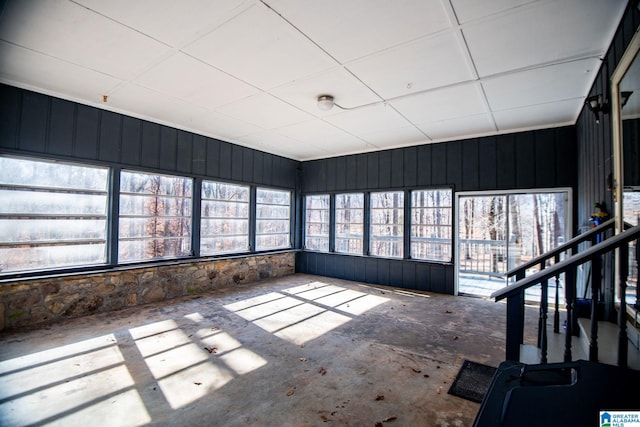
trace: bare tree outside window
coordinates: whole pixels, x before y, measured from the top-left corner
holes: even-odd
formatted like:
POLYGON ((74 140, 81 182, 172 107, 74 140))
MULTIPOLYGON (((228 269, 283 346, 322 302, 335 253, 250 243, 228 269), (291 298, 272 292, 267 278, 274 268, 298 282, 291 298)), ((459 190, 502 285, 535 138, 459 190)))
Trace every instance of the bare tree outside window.
POLYGON ((370 210, 371 215, 370 240, 370 254, 375 256, 397 258, 403 258, 404 212, 404 193, 399 191, 397 192, 381 192, 371 193, 370 198, 371 207, 370 210))
POLYGON ((305 249, 329 252, 329 233, 330 221, 329 217, 330 211, 330 200, 329 195, 309 195, 305 197, 305 249))
POLYGON ((415 259, 433 260, 450 262, 452 258, 452 190, 421 190, 411 192, 411 257, 415 259))
POLYGON ((335 248, 336 252, 363 255, 364 223, 364 193, 348 193, 346 194, 337 194, 335 197, 335 248))
POLYGON ((201 192, 201 216, 200 249, 201 255, 211 255, 247 251, 249 250, 249 187, 210 181, 203 181, 201 192))
POLYGON ((119 261, 127 262, 188 256, 191 252, 192 180, 187 178, 126 171, 121 171, 119 234, 119 261))
POLYGON ((291 193, 286 191, 257 188, 256 193, 256 250, 264 250, 288 248, 291 246, 290 237, 290 223, 291 193))

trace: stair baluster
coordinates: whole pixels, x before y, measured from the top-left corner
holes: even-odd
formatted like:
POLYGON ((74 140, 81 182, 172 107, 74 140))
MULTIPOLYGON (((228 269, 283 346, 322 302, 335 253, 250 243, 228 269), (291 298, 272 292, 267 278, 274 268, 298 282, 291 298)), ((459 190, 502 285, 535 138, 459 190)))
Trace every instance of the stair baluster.
POLYGON ((618 345, 618 366, 625 368, 627 368, 628 360, 627 314, 626 301, 626 292, 628 273, 628 261, 629 253, 628 242, 619 246, 618 254, 619 278, 619 285, 620 305, 618 313, 618 326, 619 330, 618 345))
POLYGON ((564 361, 568 362, 572 361, 572 342, 574 319, 575 298, 576 268, 575 266, 570 266, 565 273, 565 292, 566 314, 565 348, 564 355, 564 361))
POLYGON ((598 336, 598 308, 599 296, 602 279, 602 260, 601 255, 592 259, 591 264, 592 271, 591 290, 591 325, 590 334, 589 357, 589 361, 598 362, 598 346, 597 342, 598 336))
MULTIPOLYGON (((560 274, 555 276, 555 294, 554 317, 554 327, 553 329, 554 333, 558 334, 560 333, 559 326, 560 321, 559 310, 559 292, 560 274)), ((560 254, 554 255, 554 264, 560 263, 560 254)))

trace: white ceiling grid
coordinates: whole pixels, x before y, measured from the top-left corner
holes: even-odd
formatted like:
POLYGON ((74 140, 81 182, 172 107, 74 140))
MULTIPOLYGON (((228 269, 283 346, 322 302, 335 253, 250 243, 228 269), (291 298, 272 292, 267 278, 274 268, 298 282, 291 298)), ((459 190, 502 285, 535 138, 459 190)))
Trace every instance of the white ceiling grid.
POLYGON ((626 0, 375 0, 188 0, 177 2, 173 0, 7 0, 0 16, 0 82, 115 111, 299 160, 305 160, 405 146, 574 124, 626 5, 626 0), (326 112, 317 109, 316 96, 332 94, 338 106, 326 112))

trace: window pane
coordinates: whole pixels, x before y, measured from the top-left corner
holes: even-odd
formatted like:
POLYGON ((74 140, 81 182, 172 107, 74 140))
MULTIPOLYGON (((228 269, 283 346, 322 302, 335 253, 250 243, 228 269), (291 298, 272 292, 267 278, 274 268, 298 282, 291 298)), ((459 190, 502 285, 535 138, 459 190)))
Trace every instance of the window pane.
POLYGON ((418 259, 445 261, 450 262, 452 258, 452 190, 423 190, 421 191, 412 191, 411 196, 411 258, 418 259))
POLYGON ((329 195, 311 195, 305 197, 305 216, 305 249, 321 251, 325 252, 329 251, 329 227, 330 199, 329 195))
POLYGON ((210 255, 235 252, 249 251, 249 187, 210 181, 203 181, 202 186, 200 249, 201 255, 210 255))
POLYGON ((265 250, 285 248, 290 248, 290 192, 285 191, 257 188, 256 193, 256 250, 265 250))
POLYGON ((119 262, 127 262, 188 256, 191 252, 192 179, 126 171, 121 171, 119 234, 119 262))
POLYGON ((349 194, 337 194, 335 200, 336 208, 335 231, 336 235, 335 240, 335 251, 340 253, 363 254, 364 208, 364 194, 360 193, 351 193, 349 194))
POLYGON ((4 273, 87 265, 106 263, 107 195, 108 169, 7 157, 0 157, 0 245, 0 272, 4 273))
POLYGON ((404 192, 381 192, 379 193, 371 193, 371 216, 370 239, 370 254, 375 256, 403 258, 404 196, 404 192))

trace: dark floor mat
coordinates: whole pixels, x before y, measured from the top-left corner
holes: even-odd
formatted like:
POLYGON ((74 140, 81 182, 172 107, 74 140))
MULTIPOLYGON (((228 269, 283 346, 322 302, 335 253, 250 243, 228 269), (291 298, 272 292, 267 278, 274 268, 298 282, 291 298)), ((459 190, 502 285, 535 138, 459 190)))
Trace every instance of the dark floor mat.
POLYGON ((469 400, 480 403, 486 393, 497 368, 466 360, 465 360, 462 365, 448 392, 450 394, 469 400))

